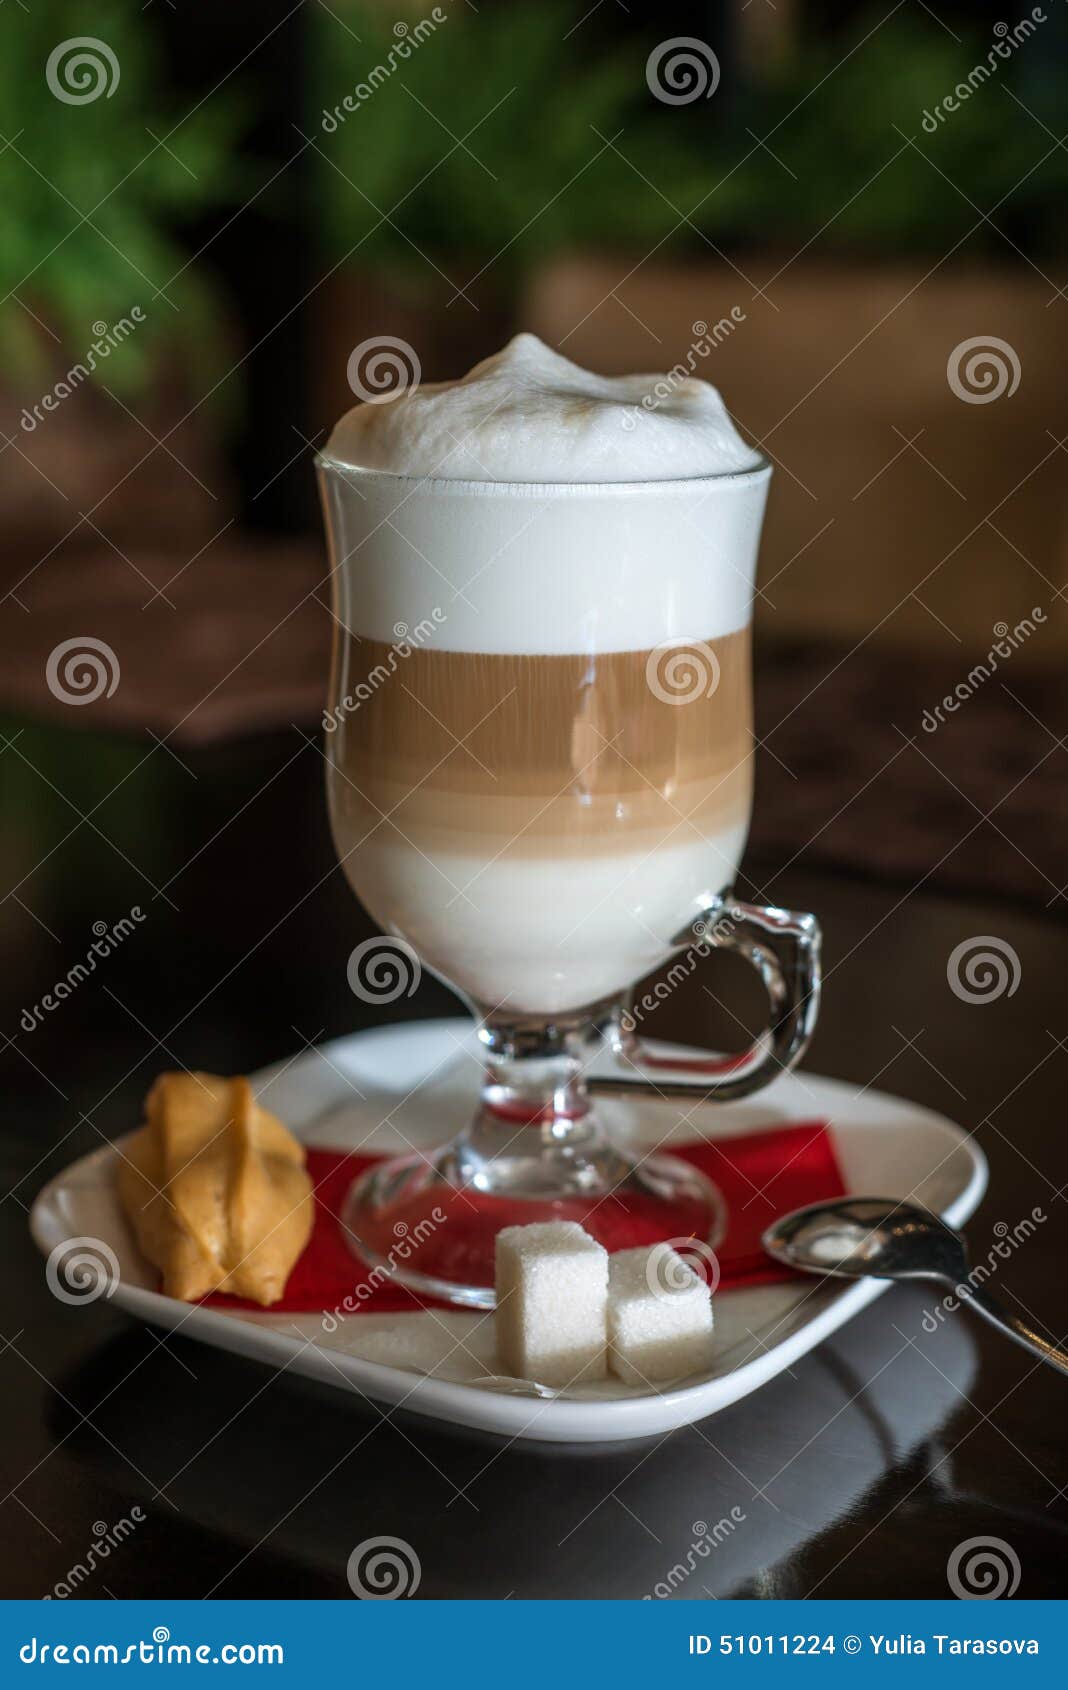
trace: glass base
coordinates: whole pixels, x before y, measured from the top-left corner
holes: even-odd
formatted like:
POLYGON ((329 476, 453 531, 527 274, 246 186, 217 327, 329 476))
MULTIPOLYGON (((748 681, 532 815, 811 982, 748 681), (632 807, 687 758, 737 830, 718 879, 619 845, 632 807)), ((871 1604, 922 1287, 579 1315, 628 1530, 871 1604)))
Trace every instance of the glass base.
POLYGON ((691 1165, 663 1152, 631 1159, 597 1136, 578 1149, 571 1141, 563 1146, 510 1144, 490 1159, 479 1154, 477 1130, 432 1155, 410 1155, 375 1165, 354 1182, 347 1195, 341 1216, 353 1254, 373 1269, 387 1271, 395 1282, 430 1298, 466 1308, 494 1309, 495 1238, 502 1227, 539 1221, 577 1221, 610 1252, 641 1245, 695 1240, 713 1249, 725 1232, 725 1209, 718 1189, 691 1165))

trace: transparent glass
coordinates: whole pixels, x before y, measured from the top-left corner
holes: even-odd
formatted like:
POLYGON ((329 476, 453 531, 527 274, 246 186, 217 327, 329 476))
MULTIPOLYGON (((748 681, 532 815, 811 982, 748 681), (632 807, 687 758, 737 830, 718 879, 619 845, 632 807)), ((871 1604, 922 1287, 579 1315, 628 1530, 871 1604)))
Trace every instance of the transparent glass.
MULTIPOLYGON (((750 819, 752 758, 750 627, 753 577, 770 469, 686 481, 593 485, 510 484, 411 479, 318 461, 332 571, 335 642, 326 737, 330 812, 337 851, 352 888, 378 924, 402 945, 401 967, 429 967, 459 993, 475 1015, 486 1060, 482 1102, 473 1122, 455 1124, 444 1150, 379 1163, 353 1187, 344 1219, 367 1261, 386 1264, 401 1229, 421 1240, 396 1276, 414 1288, 462 1305, 492 1307, 494 1234, 519 1219, 576 1218, 611 1248, 671 1238, 716 1239, 723 1221, 717 1193, 697 1170, 673 1156, 631 1154, 609 1141, 592 1103, 588 1067, 605 1045, 625 1061, 634 1035, 623 1006, 628 989, 687 945, 700 950, 710 912, 725 910, 750 819)), ((736 1094, 766 1069, 767 1051, 757 1051, 741 1079, 720 1061, 720 1089, 736 1094)), ((760 936, 742 946, 769 980, 777 965, 760 936)), ((620 1082, 672 1094, 667 1078, 620 1082)))

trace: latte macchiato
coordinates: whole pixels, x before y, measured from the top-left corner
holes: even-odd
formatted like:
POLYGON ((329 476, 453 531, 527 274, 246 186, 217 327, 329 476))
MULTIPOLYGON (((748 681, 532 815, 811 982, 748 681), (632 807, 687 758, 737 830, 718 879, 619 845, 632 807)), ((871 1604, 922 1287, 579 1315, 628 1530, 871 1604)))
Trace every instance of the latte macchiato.
MULTIPOLYGON (((442 1095, 442 1146, 372 1163, 349 1189, 340 1217, 358 1257, 416 1292, 466 1308, 493 1308, 495 1245, 505 1226, 571 1218, 612 1251, 685 1236, 716 1248, 724 1214, 718 1192, 693 1165, 658 1151, 638 1157, 611 1141, 591 1093, 726 1101, 755 1091, 798 1061, 814 1026, 820 984, 818 923, 810 915, 742 902, 733 890, 751 805, 750 602, 770 467, 738 438, 716 390, 677 369, 667 376, 595 377, 524 334, 461 380, 359 405, 339 422, 318 461, 332 571, 335 636, 331 693, 324 717, 330 808, 340 862, 369 913, 465 996, 475 1016, 482 1085, 474 1117, 456 1121, 442 1095), (646 1052, 626 992, 691 942, 691 933, 747 958, 767 988, 770 1019, 746 1050, 734 1054, 646 1052), (396 1262, 397 1237, 423 1239, 412 1261, 396 1262)), ((391 1003, 415 971, 377 994, 391 1003)))
POLYGON ((733 881, 746 835, 751 805, 750 594, 768 474, 736 434, 714 389, 689 379, 653 406, 643 405, 657 377, 595 378, 524 336, 455 385, 421 389, 385 404, 360 406, 338 425, 323 457, 338 621, 328 743, 331 813, 339 854, 354 888, 376 921, 400 935, 479 1007, 556 1014, 604 999, 663 962, 675 935, 733 881))

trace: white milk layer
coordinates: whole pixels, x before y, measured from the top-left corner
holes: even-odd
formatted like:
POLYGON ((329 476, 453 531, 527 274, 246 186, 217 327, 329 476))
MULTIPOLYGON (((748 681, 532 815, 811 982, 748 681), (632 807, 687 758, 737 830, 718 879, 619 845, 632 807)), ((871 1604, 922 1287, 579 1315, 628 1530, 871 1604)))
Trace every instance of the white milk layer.
POLYGON ((712 639, 747 626, 769 470, 736 434, 717 391, 704 382, 651 376, 604 378, 589 374, 524 334, 457 383, 422 387, 387 402, 358 405, 338 422, 320 462, 340 620, 355 634, 393 643, 426 626, 421 642, 441 650, 525 654, 598 653, 712 639))
POLYGON ((413 642, 438 650, 522 654, 564 654, 646 650, 666 642, 707 641, 748 626, 760 530, 770 470, 739 478, 626 485, 541 487, 452 481, 423 482, 361 471, 330 472, 323 472, 338 619, 354 634, 392 644, 414 632, 413 642))
POLYGON ((433 861, 398 841, 367 841, 347 866, 362 901, 374 919, 386 927, 396 911, 405 915, 393 925, 431 967, 483 1008, 503 1007, 538 1013, 562 1013, 612 996, 660 966, 671 953, 671 940, 733 882, 748 831, 742 821, 703 839, 687 828, 655 850, 561 858, 549 856, 503 857, 489 862, 475 854, 435 852, 433 861))
POLYGON ((335 427, 323 455, 335 463, 417 477, 500 482, 620 482, 716 476, 757 468, 762 460, 737 434, 717 389, 678 368, 669 375, 599 376, 580 368, 530 334, 520 334, 458 381, 408 386, 395 397, 374 395, 348 412, 335 427))

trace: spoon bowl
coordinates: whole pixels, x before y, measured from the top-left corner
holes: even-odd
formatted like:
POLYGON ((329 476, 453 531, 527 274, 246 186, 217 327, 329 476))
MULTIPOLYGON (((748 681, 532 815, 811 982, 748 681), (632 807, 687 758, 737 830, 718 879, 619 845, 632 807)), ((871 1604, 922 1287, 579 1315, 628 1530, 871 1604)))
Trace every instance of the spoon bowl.
POLYGON ((763 1246, 775 1259, 797 1270, 845 1278, 875 1277, 893 1279, 929 1278, 963 1280, 967 1274, 967 1257, 962 1239, 934 1214, 915 1205, 888 1198, 855 1197, 814 1204, 783 1217, 764 1233, 763 1246))

